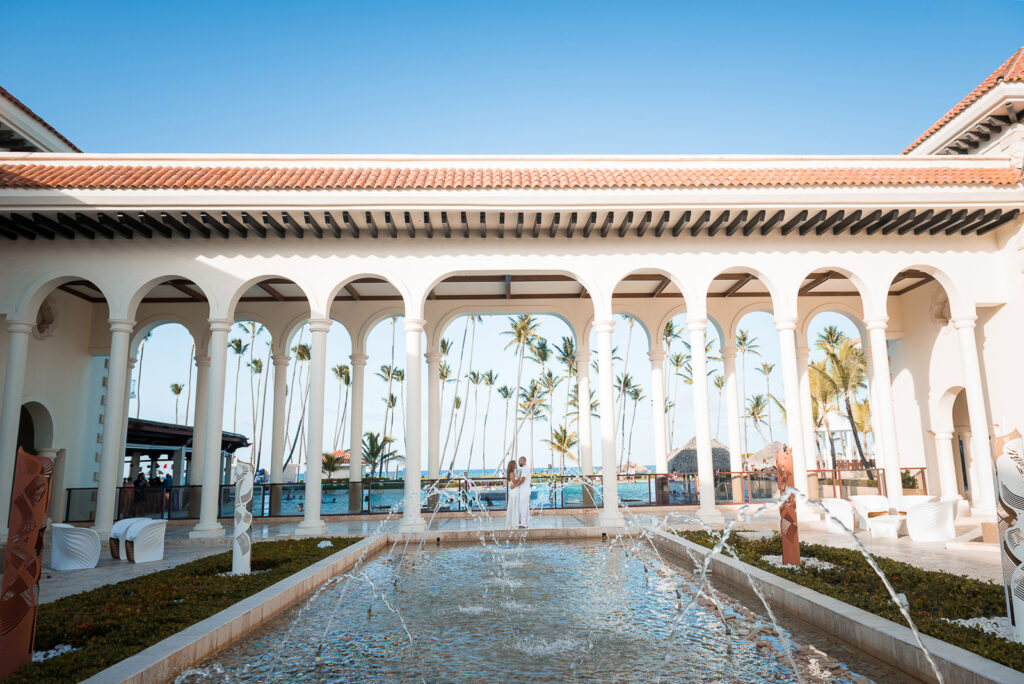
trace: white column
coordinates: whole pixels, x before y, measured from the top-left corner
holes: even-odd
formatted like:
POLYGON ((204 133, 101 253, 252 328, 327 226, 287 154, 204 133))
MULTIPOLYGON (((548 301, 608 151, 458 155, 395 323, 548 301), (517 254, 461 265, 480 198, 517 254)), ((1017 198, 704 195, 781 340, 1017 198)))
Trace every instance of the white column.
POLYGON ((953 443, 953 432, 947 431, 934 433, 940 493, 941 497, 953 497, 959 494, 956 479, 955 455, 953 443))
MULTIPOLYGON (((592 411, 590 381, 590 356, 588 352, 578 350, 576 360, 577 366, 578 426, 579 438, 580 467, 582 475, 593 475, 592 430, 592 411)), ((579 346, 590 343, 578 343, 579 346)))
POLYGON ((404 477, 404 508, 399 527, 402 531, 424 530, 426 525, 421 513, 420 489, 421 483, 422 391, 421 387, 422 365, 422 344, 421 339, 425 323, 424 319, 404 318, 404 327, 406 338, 406 423, 405 428, 406 446, 404 477))
POLYGON ((137 363, 137 358, 128 356, 126 368, 124 392, 125 402, 120 433, 120 443, 118 451, 122 460, 122 464, 118 471, 117 483, 120 487, 122 477, 123 467, 123 458, 126 452, 127 446, 127 429, 130 411, 131 385, 131 379, 137 363))
POLYGON ((886 491, 889 497, 902 496, 902 483, 897 443, 886 331, 887 318, 883 317, 865 321, 869 336, 872 359, 872 375, 870 382, 874 389, 873 395, 876 403, 872 405, 872 414, 877 416, 877 420, 873 419, 873 429, 876 433, 876 457, 876 466, 885 468, 886 491))
POLYGON ((988 418, 984 398, 975 331, 976 316, 958 318, 952 322, 958 333, 964 370, 965 388, 971 431, 971 451, 973 455, 971 463, 972 516, 995 517, 995 498, 988 418))
POLYGON ((727 412, 727 422, 730 458, 730 469, 734 472, 742 471, 743 457, 740 416, 741 410, 739 399, 739 385, 736 373, 736 359, 737 351, 736 347, 731 345, 722 349, 722 354, 724 370, 724 395, 727 412))
POLYGON ((15 462, 18 445, 17 441, 23 397, 24 381, 29 338, 33 326, 30 322, 7 320, 8 338, 7 363, 6 367, 2 405, 0 409, 0 541, 6 542, 9 524, 9 512, 15 468, 15 462))
POLYGON ((64 486, 65 477, 66 457, 55 448, 37 448, 38 455, 48 458, 53 462, 50 490, 50 499, 48 509, 48 519, 53 522, 63 522, 66 502, 65 485, 64 486))
POLYGON ((440 467, 440 418, 441 412, 439 366, 442 355, 439 351, 431 350, 426 353, 428 384, 427 404, 428 420, 427 444, 428 478, 435 479, 439 477, 440 467))
POLYGON ((794 480, 796 489, 804 494, 808 493, 807 461, 802 430, 802 406, 804 402, 801 398, 796 347, 796 319, 776 318, 775 321, 780 340, 780 352, 783 375, 789 445, 793 451, 794 480))
POLYGON ((309 324, 311 335, 310 355, 308 409, 306 424, 307 430, 304 519, 296 528, 295 534, 299 536, 324 536, 328 531, 320 516, 322 495, 321 494, 324 408, 326 375, 326 353, 327 335, 332 323, 329 319, 310 319, 309 324))
POLYGON ((353 353, 350 358, 352 372, 351 383, 351 434, 349 480, 349 513, 359 513, 362 509, 362 477, 363 473, 362 452, 362 433, 364 397, 363 389, 364 385, 365 368, 368 358, 365 354, 353 353))
MULTIPOLYGON (((201 355, 197 354, 195 358, 195 364, 197 368, 195 389, 193 393, 195 398, 191 461, 188 468, 188 484, 192 486, 201 485, 203 477, 203 438, 205 423, 207 391, 210 362, 210 357, 206 354, 201 355)), ((190 495, 190 509, 192 508, 191 499, 190 495)))
POLYGON ((121 481, 124 453, 122 449, 124 418, 127 407, 127 396, 126 390, 128 352, 131 332, 135 325, 135 321, 110 319, 111 343, 108 363, 107 386, 102 437, 101 458, 98 478, 97 502, 94 529, 102 538, 108 536, 114 520, 115 507, 117 502, 117 488, 121 481))
POLYGON ((287 402, 286 390, 287 386, 287 371, 290 360, 290 355, 278 353, 272 355, 274 376, 272 422, 272 439, 269 480, 270 484, 279 484, 283 482, 283 469, 285 442, 286 442, 285 425, 287 402))
POLYGON ((799 379, 799 390, 801 401, 801 422, 806 468, 811 469, 817 469, 814 423, 810 393, 809 347, 800 345, 796 350, 799 379))
POLYGON ((600 525, 618 527, 625 523, 618 507, 616 448, 616 438, 612 336, 615 324, 613 319, 595 320, 593 327, 597 335, 599 374, 599 394, 602 459, 602 492, 603 506, 598 520, 600 525))
POLYGON ((667 463, 668 457, 666 426, 664 371, 665 352, 660 347, 660 342, 656 342, 657 346, 651 348, 648 354, 651 364, 652 413, 654 432, 654 445, 656 469, 656 473, 666 473, 668 469, 667 463))
POLYGON ((687 327, 690 333, 690 343, 693 397, 698 475, 698 484, 699 516, 706 521, 719 521, 723 518, 716 508, 714 470, 710 431, 710 412, 709 407, 705 342, 707 319, 688 316, 687 327))
POLYGON ((219 492, 221 469, 221 455, 228 338, 233 322, 229 319, 210 319, 209 365, 203 415, 197 417, 197 423, 201 423, 203 441, 200 448, 202 464, 202 480, 200 521, 189 533, 190 538, 201 538, 220 537, 224 535, 223 526, 218 522, 219 492))

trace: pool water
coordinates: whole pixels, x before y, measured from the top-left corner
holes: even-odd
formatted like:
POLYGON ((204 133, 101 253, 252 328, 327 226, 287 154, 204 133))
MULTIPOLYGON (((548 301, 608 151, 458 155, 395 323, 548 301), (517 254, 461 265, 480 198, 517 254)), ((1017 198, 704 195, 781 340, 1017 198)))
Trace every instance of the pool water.
MULTIPOLYGON (((363 567, 326 585, 316 598, 296 606, 251 633, 179 681, 355 682, 637 681, 791 682, 797 678, 771 625, 716 590, 723 611, 695 604, 684 616, 679 609, 689 602, 697 581, 661 564, 654 554, 598 542, 507 544, 486 540, 484 545, 428 546, 417 553, 416 545, 368 560, 363 567), (756 636, 744 635, 759 623, 764 631, 756 636), (720 614, 730 616, 731 636, 720 614)), ((804 681, 857 681, 846 668, 829 673, 802 663, 804 681)))

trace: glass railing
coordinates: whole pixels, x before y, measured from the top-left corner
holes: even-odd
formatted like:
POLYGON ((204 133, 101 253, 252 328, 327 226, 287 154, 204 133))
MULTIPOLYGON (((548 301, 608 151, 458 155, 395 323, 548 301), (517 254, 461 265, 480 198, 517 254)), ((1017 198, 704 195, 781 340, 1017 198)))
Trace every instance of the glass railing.
POLYGON ((883 468, 840 468, 812 470, 808 471, 808 494, 811 499, 818 500, 825 498, 846 498, 857 495, 887 495, 883 468))

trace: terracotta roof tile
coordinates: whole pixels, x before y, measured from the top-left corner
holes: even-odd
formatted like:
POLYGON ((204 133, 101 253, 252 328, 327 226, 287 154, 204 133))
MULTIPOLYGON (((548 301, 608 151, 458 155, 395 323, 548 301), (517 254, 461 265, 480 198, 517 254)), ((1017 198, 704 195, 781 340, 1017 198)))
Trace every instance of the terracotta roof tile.
POLYGON ((1013 167, 946 166, 874 167, 810 167, 626 168, 510 169, 506 168, 282 167, 91 165, 34 163, 0 163, 0 188, 43 189, 324 190, 400 190, 423 189, 479 190, 494 189, 665 189, 755 187, 967 185, 1009 186, 1021 182, 1021 172, 1013 167))
POLYGON ((8 100, 35 120, 41 124, 48 130, 61 140, 72 148, 75 152, 81 152, 81 150, 58 131, 27 106, 2 87, 0 87, 0 96, 8 100))
POLYGON ((1016 52, 958 103, 902 152, 905 154, 913 150, 938 131, 949 122, 1001 82, 1024 82, 1024 46, 1016 52))

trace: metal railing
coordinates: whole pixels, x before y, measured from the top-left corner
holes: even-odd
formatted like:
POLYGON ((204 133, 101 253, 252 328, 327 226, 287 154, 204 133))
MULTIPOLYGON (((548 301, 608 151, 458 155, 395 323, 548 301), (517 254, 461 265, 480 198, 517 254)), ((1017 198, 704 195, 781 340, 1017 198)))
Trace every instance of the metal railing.
POLYGON ((861 468, 853 468, 821 469, 808 471, 808 494, 811 499, 819 500, 825 498, 847 498, 851 496, 872 494, 886 496, 885 473, 884 468, 861 468))

